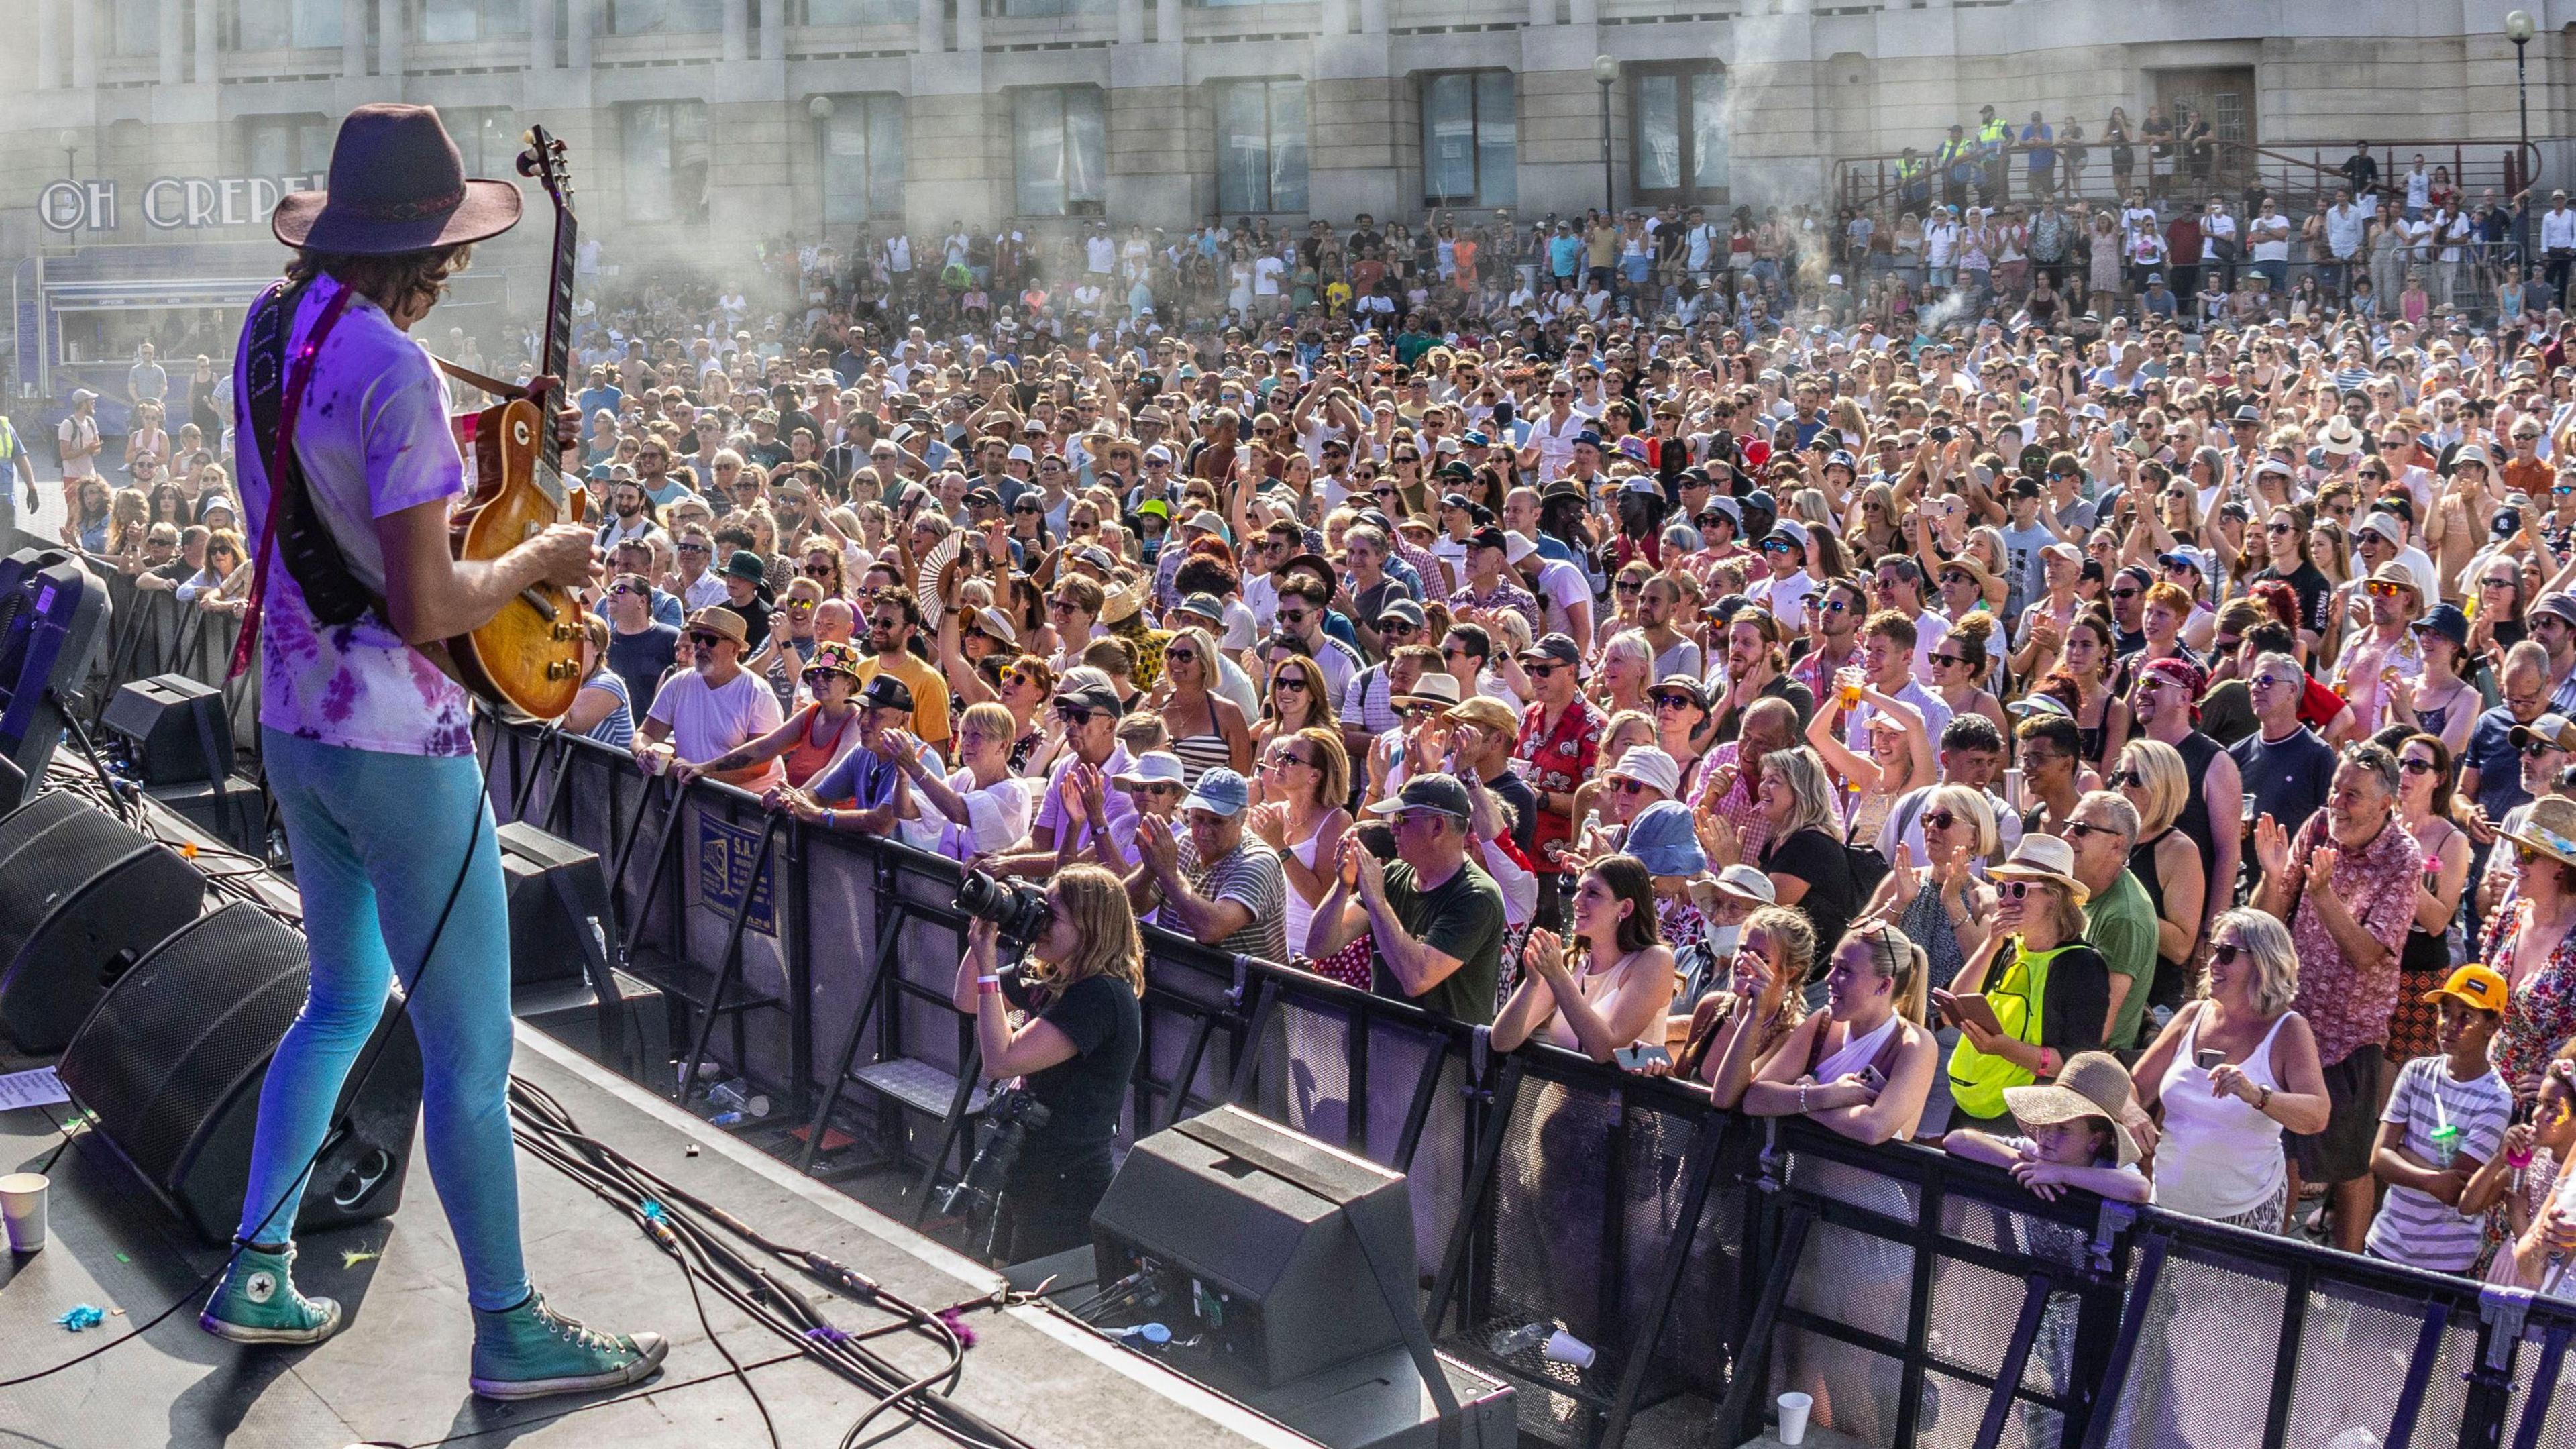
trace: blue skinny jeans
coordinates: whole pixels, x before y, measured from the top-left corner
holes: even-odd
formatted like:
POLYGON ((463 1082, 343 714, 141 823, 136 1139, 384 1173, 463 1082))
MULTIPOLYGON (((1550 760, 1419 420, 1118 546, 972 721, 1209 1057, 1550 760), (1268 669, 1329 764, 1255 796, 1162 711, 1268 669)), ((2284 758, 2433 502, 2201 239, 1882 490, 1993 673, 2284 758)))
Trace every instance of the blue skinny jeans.
POLYGON ((425 1077, 423 1120, 429 1166, 461 1257, 470 1303, 487 1311, 512 1307, 526 1297, 514 1154, 506 1097, 512 1049, 510 946, 503 878, 493 822, 474 758, 401 755, 327 745, 264 728, 264 760, 292 844, 312 967, 309 997, 279 1046, 264 1083, 240 1235, 243 1241, 289 1242, 307 1165, 325 1138, 345 1079, 386 1008, 398 961, 410 993, 407 1021, 421 1047, 425 1077), (431 958, 421 959, 469 847, 474 859, 431 958))

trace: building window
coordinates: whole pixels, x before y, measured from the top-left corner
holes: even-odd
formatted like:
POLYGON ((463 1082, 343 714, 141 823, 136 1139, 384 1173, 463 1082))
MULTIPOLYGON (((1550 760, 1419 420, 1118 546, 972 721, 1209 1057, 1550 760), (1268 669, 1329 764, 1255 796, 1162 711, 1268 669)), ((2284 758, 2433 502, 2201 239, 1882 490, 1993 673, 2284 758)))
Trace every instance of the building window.
POLYGON ((250 52, 302 48, 339 47, 343 41, 341 0, 235 0, 231 49, 250 52))
POLYGON ((843 26, 916 22, 919 16, 918 0, 804 0, 803 17, 794 23, 817 26, 843 26))
POLYGON ((426 43, 455 43, 526 36, 528 32, 527 0, 420 0, 419 23, 420 39, 426 43))
POLYGON ((1307 208, 1308 150, 1308 101, 1306 81, 1298 80, 1256 80, 1224 83, 1217 87, 1216 108, 1218 206, 1228 213, 1274 212, 1301 213, 1307 208))
POLYGON ((1050 17, 1106 11, 1111 8, 1109 0, 1000 0, 993 13, 1008 17, 1050 17))
POLYGON ((514 112, 508 107, 440 108, 441 119, 460 151, 467 176, 506 179, 516 177, 516 158, 524 148, 522 127, 516 124, 514 112))
POLYGON ((671 33, 702 33, 720 30, 722 21, 722 0, 608 0, 608 33, 620 36, 671 33))
POLYGON ((1726 126, 1725 72, 1714 68, 1639 68, 1632 71, 1633 185, 1640 198, 1701 201, 1723 200, 1730 185, 1730 156, 1726 126))
POLYGON ((863 223, 878 217, 898 218, 903 214, 906 147, 906 112, 903 96, 887 93, 835 96, 833 113, 820 123, 825 222, 830 223, 863 223))
POLYGON ((625 218, 631 222, 704 222, 708 216, 709 152, 705 105, 700 100, 630 104, 622 108, 622 176, 625 192, 625 218))
POLYGON ((1100 215, 1104 212, 1107 160, 1103 92, 1095 86, 1026 88, 1014 92, 1015 212, 1024 216, 1100 215))
POLYGON ((336 127, 329 117, 317 114, 246 116, 238 121, 240 175, 270 178, 320 176, 327 171, 336 127))
POLYGON ((156 55, 159 49, 158 30, 162 0, 107 0, 112 55, 134 57, 156 55))
POLYGON ((1517 121, 1516 78, 1508 72, 1454 72, 1428 76, 1423 83, 1422 141, 1424 186, 1427 204, 1510 207, 1517 204, 1517 121))

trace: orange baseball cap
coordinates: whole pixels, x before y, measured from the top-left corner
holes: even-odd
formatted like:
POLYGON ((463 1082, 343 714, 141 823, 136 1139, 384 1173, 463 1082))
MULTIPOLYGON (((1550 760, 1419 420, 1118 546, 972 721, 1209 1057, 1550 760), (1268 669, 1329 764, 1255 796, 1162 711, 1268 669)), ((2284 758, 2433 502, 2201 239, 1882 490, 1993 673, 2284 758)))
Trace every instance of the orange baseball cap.
POLYGON ((2473 1008, 2502 1013, 2507 1009, 2510 988, 2502 975, 2484 964, 2472 962, 2455 968, 2441 989, 2424 993, 2421 999, 2427 1003, 2435 1003, 2445 996, 2454 996, 2473 1008))

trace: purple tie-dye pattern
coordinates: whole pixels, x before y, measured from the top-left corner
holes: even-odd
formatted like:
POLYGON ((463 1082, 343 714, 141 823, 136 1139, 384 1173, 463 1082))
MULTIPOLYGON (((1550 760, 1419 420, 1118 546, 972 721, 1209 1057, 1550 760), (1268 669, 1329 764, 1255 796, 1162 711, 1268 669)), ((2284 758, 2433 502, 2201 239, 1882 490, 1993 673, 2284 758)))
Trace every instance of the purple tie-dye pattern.
MULTIPOLYGON (((262 722, 304 739, 381 752, 457 757, 473 753, 470 699, 460 687, 373 617, 329 628, 318 627, 291 576, 282 566, 271 566, 261 639, 262 722)), ((308 433, 319 419, 335 418, 386 370, 373 359, 390 348, 368 344, 370 309, 355 309, 323 349, 322 373, 305 415, 308 433)), ((261 461, 247 450, 242 456, 241 492, 254 548, 266 516, 269 489, 261 461)), ((309 485, 320 490, 333 481, 312 477, 309 485)), ((379 337, 376 342, 407 347, 409 342, 379 337)), ((302 322, 326 299, 317 295, 302 322)), ((463 491, 460 465, 454 487, 463 491)), ((237 370, 236 394, 245 392, 237 370)))

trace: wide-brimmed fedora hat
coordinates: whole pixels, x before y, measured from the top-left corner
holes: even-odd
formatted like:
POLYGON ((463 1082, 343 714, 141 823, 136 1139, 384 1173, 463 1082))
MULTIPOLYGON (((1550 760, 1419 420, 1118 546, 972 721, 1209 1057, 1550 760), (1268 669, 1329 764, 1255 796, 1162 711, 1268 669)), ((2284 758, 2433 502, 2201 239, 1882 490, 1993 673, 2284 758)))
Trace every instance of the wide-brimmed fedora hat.
POLYGON ((432 107, 375 103, 356 107, 346 117, 335 140, 326 190, 291 193, 279 200, 272 217, 272 233, 284 244, 326 253, 383 255, 464 244, 497 235, 514 226, 521 216, 521 194, 513 181, 466 178, 460 152, 432 107))

